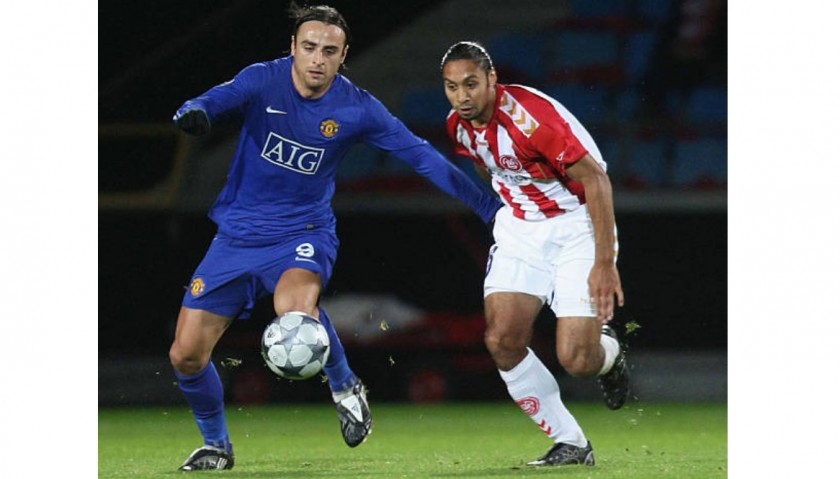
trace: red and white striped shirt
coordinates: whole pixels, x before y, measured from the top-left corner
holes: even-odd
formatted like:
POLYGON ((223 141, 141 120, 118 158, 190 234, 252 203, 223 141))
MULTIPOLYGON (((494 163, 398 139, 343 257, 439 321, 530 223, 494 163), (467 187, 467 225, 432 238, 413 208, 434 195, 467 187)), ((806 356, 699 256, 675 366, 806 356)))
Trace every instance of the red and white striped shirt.
POLYGON ((537 221, 556 216, 575 209, 586 203, 582 184, 567 177, 565 169, 588 153, 606 170, 606 165, 592 137, 574 116, 556 100, 535 89, 519 85, 497 85, 494 112, 486 128, 476 128, 452 110, 447 117, 447 131, 454 144, 456 154, 470 158, 476 163, 487 168, 491 175, 492 186, 506 204, 512 208, 514 216, 529 221, 537 221))

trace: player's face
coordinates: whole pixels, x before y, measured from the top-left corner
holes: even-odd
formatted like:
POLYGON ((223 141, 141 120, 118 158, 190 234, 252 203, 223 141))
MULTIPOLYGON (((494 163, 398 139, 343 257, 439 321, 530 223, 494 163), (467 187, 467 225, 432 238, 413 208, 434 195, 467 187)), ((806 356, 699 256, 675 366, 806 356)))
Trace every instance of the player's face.
POLYGON ((294 57, 293 68, 293 81, 298 92, 306 98, 317 98, 325 94, 329 88, 346 56, 348 48, 344 31, 337 26, 313 20, 301 24, 295 36, 292 37, 291 52, 294 57))
POLYGON ((495 70, 486 71, 480 68, 478 63, 468 59, 448 61, 443 69, 444 89, 449 102, 460 117, 471 122, 475 126, 479 127, 487 124, 491 119, 495 102, 495 96, 496 75, 495 70))

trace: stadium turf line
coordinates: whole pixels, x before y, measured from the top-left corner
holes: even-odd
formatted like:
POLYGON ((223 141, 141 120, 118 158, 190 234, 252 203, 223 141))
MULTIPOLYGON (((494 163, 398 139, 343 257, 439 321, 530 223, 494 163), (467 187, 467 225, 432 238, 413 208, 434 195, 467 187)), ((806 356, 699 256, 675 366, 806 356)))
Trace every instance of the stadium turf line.
MULTIPOLYGON (((330 403, 265 406, 232 406, 227 409, 231 437, 237 452, 234 470, 213 472, 211 477, 252 478, 483 478, 530 477, 561 473, 555 468, 531 468, 524 464, 542 454, 550 445, 549 439, 513 403, 450 403, 435 405, 383 404, 371 401, 375 427, 368 441, 355 449, 348 448, 341 439, 337 417, 330 403)), ((573 403, 568 405, 586 432, 595 449, 596 467, 568 466, 562 468, 562 477, 642 479, 660 478, 701 479, 727 478, 727 409, 725 403, 651 404, 635 403, 618 411, 609 411, 600 403, 573 403)), ((186 406, 173 407, 100 409, 99 414, 99 478, 173 477, 178 466, 200 442, 198 431, 186 406)))

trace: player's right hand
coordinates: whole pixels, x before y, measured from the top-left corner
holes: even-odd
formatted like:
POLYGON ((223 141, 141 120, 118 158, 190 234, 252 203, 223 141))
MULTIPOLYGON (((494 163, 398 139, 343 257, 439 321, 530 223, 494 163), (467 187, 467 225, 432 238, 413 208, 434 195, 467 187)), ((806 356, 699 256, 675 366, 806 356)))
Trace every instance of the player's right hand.
POLYGON ((206 134, 210 129, 210 124, 209 119, 205 111, 200 109, 192 109, 184 111, 179 110, 173 117, 173 122, 183 131, 191 135, 198 136, 206 134))
POLYGON ((596 306, 597 316, 601 323, 605 324, 613 319, 616 305, 620 307, 624 307, 624 295, 618 270, 614 263, 600 262, 596 261, 591 270, 588 281, 591 296, 590 300, 596 306))

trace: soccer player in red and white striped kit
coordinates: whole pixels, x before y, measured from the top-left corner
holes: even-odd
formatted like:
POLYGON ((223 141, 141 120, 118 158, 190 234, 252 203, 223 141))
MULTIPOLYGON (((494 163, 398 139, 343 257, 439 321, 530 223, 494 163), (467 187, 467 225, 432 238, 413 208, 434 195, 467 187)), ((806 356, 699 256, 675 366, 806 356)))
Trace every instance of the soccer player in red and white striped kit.
POLYGON ((597 376, 609 409, 621 409, 629 393, 629 372, 624 353, 614 330, 609 326, 615 307, 624 305, 624 296, 616 263, 618 246, 611 185, 601 153, 589 133, 561 103, 538 90, 525 86, 500 84, 489 53, 478 42, 462 41, 450 46, 440 63, 445 93, 453 108, 447 119, 447 129, 457 154, 471 159, 479 172, 491 185, 505 204, 496 214, 484 288, 486 322, 485 343, 512 398, 555 443, 542 457, 528 464, 536 466, 576 464, 595 465, 592 445, 573 416, 563 403, 556 379, 529 347, 534 322, 544 305, 548 305, 556 316, 556 353, 562 367, 573 376, 597 376))

